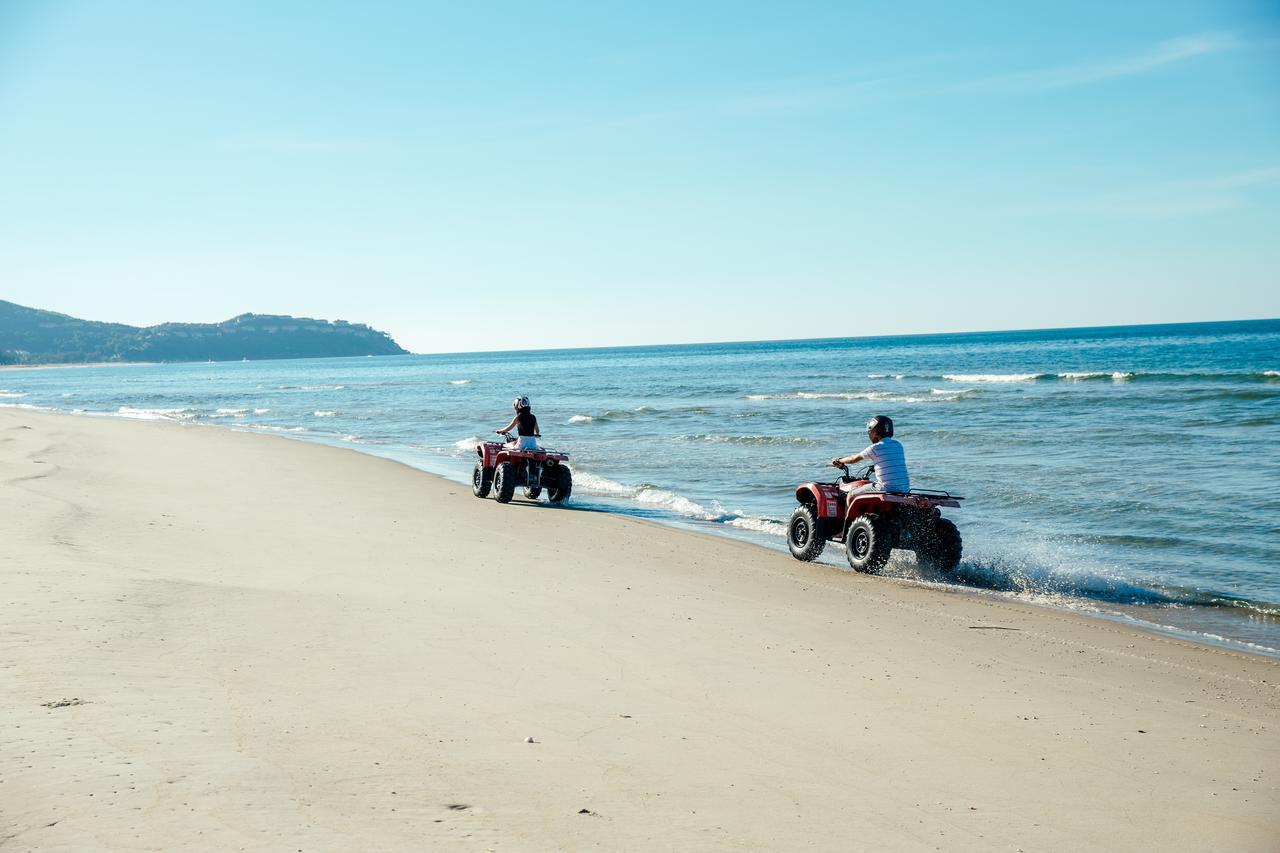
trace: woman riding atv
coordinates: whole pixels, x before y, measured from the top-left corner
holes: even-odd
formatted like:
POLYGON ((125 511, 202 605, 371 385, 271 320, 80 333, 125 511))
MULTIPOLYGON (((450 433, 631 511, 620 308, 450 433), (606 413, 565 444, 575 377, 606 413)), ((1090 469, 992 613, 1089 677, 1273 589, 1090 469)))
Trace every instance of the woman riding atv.
POLYGON ((537 420, 531 411, 531 404, 528 397, 522 395, 513 400, 514 416, 508 425, 495 431, 501 435, 508 435, 513 429, 517 430, 517 438, 508 445, 521 450, 538 450, 537 438, 541 437, 537 420))

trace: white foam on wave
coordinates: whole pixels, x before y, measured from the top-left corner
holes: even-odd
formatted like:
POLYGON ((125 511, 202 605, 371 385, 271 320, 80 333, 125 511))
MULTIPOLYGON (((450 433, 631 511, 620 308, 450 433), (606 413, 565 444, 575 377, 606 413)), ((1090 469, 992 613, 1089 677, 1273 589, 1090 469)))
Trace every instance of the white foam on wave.
POLYGON ((574 482, 576 492, 629 500, 657 508, 694 520, 721 523, 741 529, 773 535, 785 535, 786 525, 778 520, 726 510, 718 504, 708 507, 675 492, 649 484, 632 486, 575 469, 574 482))
POLYGON ((469 379, 460 379, 458 380, 449 380, 448 384, 457 386, 469 384, 473 381, 469 379))
POLYGON ((0 407, 22 409, 35 411, 54 412, 59 410, 53 407, 26 403, 0 403, 0 407))
POLYGON ((1263 371, 1262 375, 1268 377, 1280 377, 1280 371, 1276 370, 1266 370, 1268 371, 1263 371))
POLYGON ((589 423, 595 420, 595 418, 589 415, 575 415, 569 418, 568 423, 573 424, 589 423))
POLYGON ((782 444, 805 445, 818 443, 815 439, 793 436, 746 435, 702 434, 682 434, 674 436, 675 440, 688 441, 699 441, 715 443, 754 445, 782 444))
POLYGON ((872 391, 846 392, 820 392, 799 391, 794 392, 775 394, 757 394, 747 395, 745 399, 754 401, 769 400, 892 400, 897 398, 890 392, 872 391))
POLYGON ((222 416, 235 416, 242 415, 248 412, 248 409, 242 408, 218 408, 215 414, 222 416))
POLYGON ((1033 382, 1043 377, 1046 374, 1032 373, 1022 373, 1018 374, 945 374, 942 378, 949 381, 967 383, 1018 383, 1033 382))
POLYGON ((779 537, 786 537, 787 524, 779 520, 755 516, 743 515, 738 517, 729 519, 725 522, 729 525, 737 528, 779 537))
POLYGON ((115 413, 118 416, 134 419, 147 420, 188 420, 194 417, 195 413, 191 408, 141 408, 126 406, 120 406, 115 413))
POLYGON ((860 400, 877 402, 908 403, 944 402, 948 400, 958 399, 968 393, 972 393, 975 389, 932 389, 930 397, 884 391, 839 392, 812 392, 804 391, 776 394, 761 394, 747 395, 745 399, 754 401, 771 400, 838 400, 847 401, 860 400))
POLYGON ((482 441, 479 437, 474 435, 455 442, 453 446, 456 451, 464 451, 470 453, 474 453, 477 447, 482 441))
POLYGON ((0 398, 10 398, 14 399, 26 397, 28 393, 22 392, 6 390, 0 390, 0 398))
POLYGON ((301 433, 310 431, 305 427, 299 426, 284 426, 268 425, 250 424, 249 428, 276 432, 301 433))
POLYGON ((1094 372, 1066 372, 1056 374, 1059 379, 1069 382, 1078 382, 1094 380, 1110 380, 1114 382, 1123 382, 1131 380, 1134 376, 1133 372, 1114 371, 1116 372, 1096 371, 1094 372))
POLYGON ((256 408, 253 410, 253 414, 258 415, 269 413, 272 410, 269 408, 256 408))
POLYGON ((317 410, 313 412, 313 416, 318 417, 335 417, 338 413, 334 411, 317 410))
MULTIPOLYGON (((344 385, 306 385, 301 386, 301 390, 307 391, 330 390, 342 390, 347 387, 344 385)), ((279 386, 282 390, 291 388, 289 386, 279 386)))

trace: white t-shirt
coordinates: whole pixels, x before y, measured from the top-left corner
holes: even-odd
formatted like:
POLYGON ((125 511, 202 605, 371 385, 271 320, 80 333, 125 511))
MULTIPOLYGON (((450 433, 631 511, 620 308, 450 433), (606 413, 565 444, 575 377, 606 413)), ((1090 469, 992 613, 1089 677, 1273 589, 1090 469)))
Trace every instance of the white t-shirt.
POLYGON ((909 479, 903 446, 896 439, 886 438, 869 446, 859 454, 865 460, 875 466, 874 481, 882 490, 906 492, 910 489, 909 479))

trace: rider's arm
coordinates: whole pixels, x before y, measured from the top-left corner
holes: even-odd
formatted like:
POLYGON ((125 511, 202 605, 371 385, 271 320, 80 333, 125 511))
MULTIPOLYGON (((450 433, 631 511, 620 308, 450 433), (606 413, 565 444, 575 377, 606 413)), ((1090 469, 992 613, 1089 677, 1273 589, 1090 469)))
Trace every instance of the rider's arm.
POLYGON ((864 459, 861 454, 855 454, 850 456, 836 458, 831 461, 833 465, 843 464, 846 465, 853 465, 864 459))
POLYGON ((500 434, 509 432, 515 428, 517 424, 517 418, 513 418, 510 423, 502 429, 496 430, 496 433, 500 434))
POLYGON ((534 419, 534 437, 541 437, 540 429, 536 417, 534 419))

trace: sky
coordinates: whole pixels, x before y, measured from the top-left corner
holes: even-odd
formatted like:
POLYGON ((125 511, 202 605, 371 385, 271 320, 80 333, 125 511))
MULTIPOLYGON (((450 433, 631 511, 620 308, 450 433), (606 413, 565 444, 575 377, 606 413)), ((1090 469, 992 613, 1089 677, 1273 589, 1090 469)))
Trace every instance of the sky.
POLYGON ((796 338, 1280 317, 1280 6, 1274 2, 862 3, 647 2, 643 3, 195 2, 0 0, 0 299, 92 319, 147 325, 168 321, 213 322, 248 311, 369 322, 416 353, 796 338))

